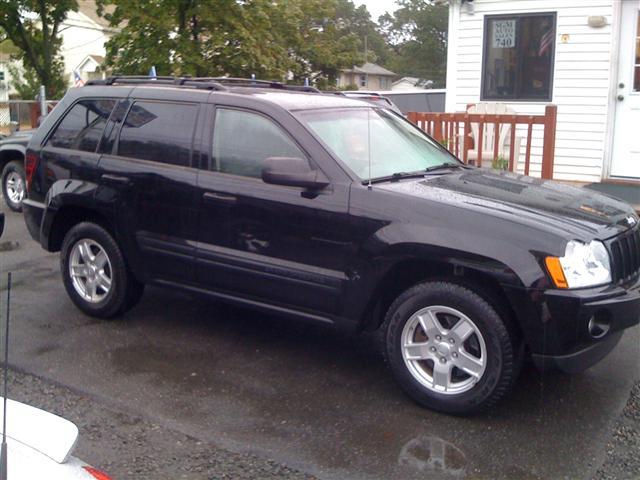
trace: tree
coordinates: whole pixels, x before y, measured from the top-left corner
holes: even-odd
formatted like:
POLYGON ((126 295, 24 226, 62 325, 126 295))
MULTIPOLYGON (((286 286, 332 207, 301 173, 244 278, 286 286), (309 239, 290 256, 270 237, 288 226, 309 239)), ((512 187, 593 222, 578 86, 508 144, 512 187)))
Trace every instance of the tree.
POLYGON ((278 36, 278 26, 282 24, 281 17, 285 10, 280 2, 266 0, 249 0, 241 2, 234 0, 213 0, 206 2, 195 0, 141 0, 134 2, 127 0, 101 0, 99 4, 104 17, 114 26, 123 25, 119 33, 115 34, 107 44, 107 63, 115 72, 125 74, 145 74, 151 66, 155 66, 159 74, 210 76, 224 75, 247 76, 253 73, 259 76, 282 78, 288 70, 291 62, 288 56, 286 43, 280 42, 278 36), (115 7, 112 13, 104 13, 104 7, 110 4, 115 7))
POLYGON ((398 0, 400 8, 395 11, 393 15, 387 14, 380 18, 381 29, 388 43, 395 53, 388 66, 395 72, 402 75, 413 76, 428 80, 433 80, 435 86, 444 86, 446 75, 446 55, 448 20, 448 7, 444 5, 435 5, 432 0, 398 0))
POLYGON ((61 39, 58 34, 60 26, 65 19, 69 11, 74 11, 78 9, 77 0, 1 0, 0 5, 0 24, 4 37, 9 38, 21 52, 13 57, 21 60, 25 69, 24 76, 26 80, 24 85, 18 85, 19 91, 22 86, 25 92, 32 90, 33 83, 38 83, 44 85, 48 96, 54 98, 61 96, 66 91, 66 83, 64 77, 64 67, 60 53, 61 39))
MULTIPOLYGON (((361 41, 353 30, 351 16, 355 8, 350 0, 283 0, 276 2, 269 0, 211 0, 207 1, 189 0, 99 0, 99 12, 115 27, 120 27, 120 32, 114 35, 107 45, 107 65, 119 74, 144 74, 154 65, 159 74, 210 76, 224 75, 246 77, 254 74, 259 77, 283 80, 291 73, 297 81, 312 76, 334 83, 340 70, 362 61, 363 53, 361 41), (112 5, 111 13, 106 13, 106 5, 112 5)), ((367 20, 371 23, 365 8, 367 20)))

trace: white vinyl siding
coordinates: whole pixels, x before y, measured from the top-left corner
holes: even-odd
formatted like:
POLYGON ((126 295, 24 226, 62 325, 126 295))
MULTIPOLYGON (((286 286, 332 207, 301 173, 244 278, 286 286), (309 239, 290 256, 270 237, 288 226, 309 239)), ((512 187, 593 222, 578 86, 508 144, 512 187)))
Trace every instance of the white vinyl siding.
MULTIPOLYGON (((558 105, 554 179, 587 182, 599 182, 603 175, 611 86, 610 72, 615 56, 612 51, 614 25, 614 0, 478 0, 474 0, 475 12, 471 16, 465 7, 460 8, 460 0, 454 0, 450 20, 454 35, 450 36, 447 79, 446 111, 465 111, 468 104, 480 102, 482 68, 484 15, 521 14, 540 12, 557 12, 552 104, 558 105), (587 23, 588 16, 605 16, 608 24, 601 28, 590 28, 587 23), (561 42, 561 35, 569 35, 566 43, 561 42)), ((531 175, 540 176, 542 145, 542 129, 534 126, 531 175)), ((543 114, 546 102, 504 102, 519 114, 543 114)), ((518 134, 522 139, 522 149, 518 159, 522 171, 525 155, 526 127, 518 128, 518 134)))

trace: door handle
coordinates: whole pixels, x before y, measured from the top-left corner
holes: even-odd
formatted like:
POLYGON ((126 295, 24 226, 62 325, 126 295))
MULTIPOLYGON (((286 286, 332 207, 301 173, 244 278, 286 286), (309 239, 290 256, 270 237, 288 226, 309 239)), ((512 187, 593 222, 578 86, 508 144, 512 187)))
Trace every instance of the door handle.
POLYGON ((204 192, 203 197, 205 203, 218 204, 224 204, 233 205, 237 203, 237 197, 230 195, 223 194, 214 192, 204 192))
POLYGON ((108 174, 103 174, 100 179, 106 184, 110 185, 123 186, 127 186, 131 185, 131 181, 128 177, 108 174))

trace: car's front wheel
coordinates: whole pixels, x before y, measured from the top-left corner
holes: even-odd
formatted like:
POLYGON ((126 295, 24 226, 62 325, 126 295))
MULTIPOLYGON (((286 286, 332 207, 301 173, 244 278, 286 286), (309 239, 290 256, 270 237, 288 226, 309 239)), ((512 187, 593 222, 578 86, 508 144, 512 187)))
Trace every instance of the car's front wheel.
POLYGON ((398 297, 389 309, 385 320, 386 332, 386 356, 395 378, 406 393, 423 406, 442 412, 461 415, 474 413, 492 406, 511 389, 519 370, 520 357, 517 339, 497 310, 479 294, 462 285, 446 282, 427 282, 411 288, 398 297))
POLYGON ((24 168, 21 162, 17 161, 12 161, 6 164, 2 172, 2 192, 8 207, 15 212, 22 212, 22 202, 25 196, 26 188, 24 168))
POLYGON ((72 227, 64 238, 61 250, 61 271, 66 290, 73 302, 84 312, 89 315, 102 318, 109 318, 122 313, 135 305, 142 295, 144 285, 137 281, 128 269, 119 246, 107 230, 94 223, 84 222, 72 227))

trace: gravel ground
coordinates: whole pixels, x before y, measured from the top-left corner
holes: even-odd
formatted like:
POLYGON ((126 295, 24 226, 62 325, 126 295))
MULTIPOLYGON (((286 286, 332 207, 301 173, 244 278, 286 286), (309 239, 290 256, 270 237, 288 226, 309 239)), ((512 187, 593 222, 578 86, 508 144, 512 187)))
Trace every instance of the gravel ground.
POLYGON ((9 371, 9 393, 8 397, 62 416, 76 423, 80 431, 79 441, 74 455, 108 473, 115 479, 234 479, 279 479, 312 480, 316 478, 272 461, 249 455, 236 454, 202 442, 139 417, 114 411, 92 399, 75 393, 67 389, 31 375, 9 371))
POLYGON ((623 412, 617 422, 611 439, 606 447, 607 453, 605 461, 596 474, 593 480, 640 480, 640 382, 637 382, 632 390, 631 395, 623 412))
MULTIPOLYGON (((117 412, 93 399, 76 393, 68 389, 37 377, 10 370, 9 381, 9 397, 60 415, 76 423, 80 430, 80 438, 74 455, 104 470, 115 479, 134 479, 139 480, 163 478, 196 480, 205 479, 275 479, 316 480, 314 477, 269 460, 250 455, 238 454, 216 447, 134 415, 117 412)), ((640 382, 634 386, 625 409, 617 422, 611 439, 607 446, 607 455, 604 463, 594 476, 594 480, 640 480, 640 382)))

